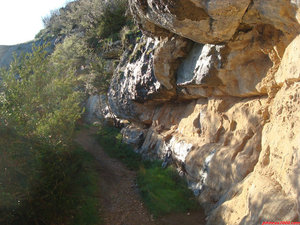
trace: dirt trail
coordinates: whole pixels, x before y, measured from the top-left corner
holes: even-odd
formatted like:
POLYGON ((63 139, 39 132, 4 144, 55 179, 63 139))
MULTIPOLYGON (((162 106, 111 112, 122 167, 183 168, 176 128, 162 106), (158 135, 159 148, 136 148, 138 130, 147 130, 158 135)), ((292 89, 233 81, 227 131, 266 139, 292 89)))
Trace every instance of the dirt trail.
POLYGON ((205 225, 204 214, 201 212, 191 212, 190 215, 184 214, 177 214, 164 217, 154 221, 149 213, 141 201, 135 182, 136 173, 127 169, 121 162, 108 156, 97 142, 93 136, 96 132, 97 128, 93 127, 88 129, 82 129, 77 135, 76 140, 84 149, 92 154, 97 159, 97 171, 100 177, 99 186, 99 199, 101 208, 99 211, 104 221, 105 225, 205 225))

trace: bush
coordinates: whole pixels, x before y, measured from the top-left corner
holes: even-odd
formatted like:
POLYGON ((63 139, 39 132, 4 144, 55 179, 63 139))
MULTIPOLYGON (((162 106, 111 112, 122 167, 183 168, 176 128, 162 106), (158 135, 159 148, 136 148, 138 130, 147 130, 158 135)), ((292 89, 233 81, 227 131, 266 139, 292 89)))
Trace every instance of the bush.
POLYGON ((90 84, 93 90, 90 90, 91 94, 96 94, 94 93, 101 94, 105 94, 107 93, 109 88, 112 75, 112 74, 107 71, 106 65, 105 61, 101 58, 100 57, 96 57, 89 63, 90 79, 90 84))
POLYGON ((47 52, 44 50, 45 46, 34 47, 33 53, 28 53, 15 60, 7 70, 4 69, 0 71, 2 95, 1 102, 0 121, 4 121, 5 126, 12 128, 20 135, 29 138, 38 138, 52 145, 63 145, 72 142, 72 136, 76 121, 81 117, 81 111, 80 104, 82 94, 78 91, 74 91, 77 81, 73 74, 64 64, 60 65, 53 65, 47 56, 47 52))
POLYGON ((51 62, 55 67, 64 66, 65 70, 75 74, 75 76, 81 76, 80 79, 84 84, 81 86, 85 85, 81 89, 86 91, 89 94, 93 94, 106 93, 109 87, 110 82, 112 74, 107 71, 106 64, 104 60, 89 48, 83 39, 77 35, 73 35, 66 38, 63 43, 58 44, 55 49, 55 50, 51 56, 51 62))
POLYGON ((120 39, 119 35, 118 35, 122 28, 126 25, 128 21, 128 16, 127 18, 126 13, 128 6, 127 1, 125 0, 115 0, 111 1, 108 1, 103 4, 102 8, 102 12, 101 16, 100 21, 97 27, 97 33, 99 37, 103 39, 106 38, 111 37, 115 40, 120 39))
POLYGON ((55 50, 50 59, 55 67, 64 67, 65 71, 87 76, 82 80, 86 81, 85 88, 82 84, 82 89, 86 88, 87 93, 91 94, 98 93, 106 93, 109 87, 110 81, 112 74, 107 71, 107 66, 99 55, 113 42, 120 39, 120 32, 125 25, 132 27, 133 23, 132 19, 127 13, 128 6, 126 0, 113 0, 109 1, 101 0, 77 0, 69 3, 63 8, 51 12, 51 14, 43 19, 45 27, 36 37, 47 40, 52 40, 54 39, 62 41, 56 45, 55 50))
POLYGON ((81 100, 81 94, 77 89, 77 79, 66 64, 54 64, 44 47, 35 47, 33 53, 29 53, 15 59, 8 69, 1 69, 0 74, 1 79, 0 88, 0 175, 0 224, 9 225, 22 225, 33 224, 37 225, 64 224, 93 225, 98 223, 97 203, 94 197, 96 189, 96 177, 93 173, 92 158, 82 150, 73 144, 73 135, 76 122, 81 115, 82 110, 80 106, 81 100))
POLYGON ((73 35, 66 38, 65 38, 63 42, 56 45, 55 50, 51 56, 51 61, 52 61, 54 65, 64 65, 64 67, 69 68, 69 70, 77 71, 78 70, 83 66, 85 66, 90 58, 89 53, 90 55, 90 51, 85 43, 85 41, 77 35, 73 35))
POLYGON ((1 224, 25 225, 32 224, 86 224, 90 225, 95 224, 99 221, 97 209, 97 203, 95 199, 97 180, 94 170, 92 157, 78 147, 74 146, 66 148, 57 148, 53 149, 48 146, 32 140, 27 140, 15 134, 6 132, 5 140, 1 135, 0 142, 0 154, 6 158, 1 158, 0 165, 0 170, 5 172, 0 174, 0 183, 5 185, 0 185, 0 220, 1 224), (89 218, 90 223, 78 223, 75 221, 83 221, 83 219, 89 218))
POLYGON ((99 40, 111 37, 115 40, 119 38, 119 33, 125 24, 129 25, 133 24, 132 18, 127 14, 128 5, 127 0, 112 0, 108 1, 102 0, 79 0, 68 3, 64 8, 50 12, 51 14, 43 19, 45 27, 36 37, 46 39, 53 36, 58 37, 70 36, 75 33, 84 33, 89 47, 96 48, 99 40))
POLYGON ((137 26, 131 27, 126 26, 124 27, 123 28, 121 32, 120 31, 122 45, 124 50, 128 50, 131 52, 133 51, 135 46, 139 43, 140 43, 142 37, 142 33, 138 28, 137 26))

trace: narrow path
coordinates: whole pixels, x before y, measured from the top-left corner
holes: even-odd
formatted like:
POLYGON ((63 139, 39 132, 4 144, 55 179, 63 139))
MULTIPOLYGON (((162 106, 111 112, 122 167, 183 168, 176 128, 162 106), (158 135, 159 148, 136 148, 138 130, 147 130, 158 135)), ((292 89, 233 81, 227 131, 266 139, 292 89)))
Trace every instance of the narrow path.
POLYGON ((79 131, 75 140, 87 151, 91 153, 97 160, 97 171, 100 177, 99 186, 99 199, 101 208, 100 213, 105 225, 204 225, 205 223, 203 212, 190 213, 190 215, 184 214, 177 214, 164 217, 154 221, 149 213, 141 201, 135 182, 136 173, 127 169, 121 162, 108 156, 97 142, 93 136, 96 132, 98 128, 92 127, 90 128, 79 131))

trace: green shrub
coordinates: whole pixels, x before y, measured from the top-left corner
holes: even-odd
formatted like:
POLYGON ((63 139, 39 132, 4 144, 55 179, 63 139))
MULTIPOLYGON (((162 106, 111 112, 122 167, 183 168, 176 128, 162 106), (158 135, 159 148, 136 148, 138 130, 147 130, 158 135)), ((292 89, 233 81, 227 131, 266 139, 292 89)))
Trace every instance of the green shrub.
POLYGON ((81 94, 77 89, 77 79, 66 64, 54 64, 44 47, 35 47, 33 53, 29 53, 15 59, 8 69, 1 69, 0 74, 1 79, 0 86, 0 171, 0 224, 7 225, 38 225, 61 224, 96 225, 98 221, 97 203, 94 197, 96 189, 97 179, 93 172, 92 157, 73 144, 73 135, 76 123, 82 112, 80 105, 81 101, 81 94))
POLYGON ((69 36, 75 33, 84 33, 89 47, 96 48, 100 39, 111 38, 115 40, 119 38, 119 32, 125 24, 132 26, 133 22, 131 16, 127 14, 128 6, 127 0, 112 0, 108 1, 102 0, 79 0, 68 3, 65 7, 58 10, 52 11, 50 15, 43 18, 45 28, 35 37, 46 39, 50 37, 60 37, 69 36))
POLYGON ((1 135, 0 142, 0 154, 5 157, 0 159, 0 184, 0 220, 1 224, 14 225, 45 224, 81 224, 96 225, 99 221, 97 209, 97 203, 95 198, 97 187, 97 178, 94 171, 93 164, 93 158, 77 146, 70 146, 67 148, 52 148, 39 142, 25 139, 12 133, 6 132, 5 139, 1 135), (81 222, 88 218, 89 223, 81 222), (80 223, 75 221, 81 221, 80 223))
POLYGON ((129 48, 131 46, 135 46, 135 44, 139 42, 142 36, 142 32, 139 30, 137 26, 129 27, 131 26, 124 26, 121 31, 120 33, 121 37, 121 41, 122 41, 123 48, 129 48))
POLYGON ((103 59, 99 55, 113 42, 120 39, 120 32, 125 25, 131 28, 134 26, 132 18, 128 13, 128 5, 127 0, 113 0, 109 1, 101 0, 80 0, 70 2, 63 8, 51 12, 51 14, 43 19, 45 27, 35 38, 54 41, 54 39, 62 41, 55 46, 55 50, 51 57, 51 61, 55 67, 63 67, 65 71, 87 76, 81 80, 88 81, 81 85, 81 89, 86 89, 87 94, 102 93, 106 93, 109 86, 112 74, 108 72, 103 59))
POLYGON ((63 145, 72 142, 72 136, 76 121, 80 118, 82 110, 80 106, 82 95, 80 92, 75 90, 77 79, 74 75, 73 71, 69 71, 64 65, 53 65, 47 56, 47 52, 44 50, 45 46, 34 47, 33 52, 22 56, 11 63, 9 69, 3 69, 0 71, 2 95, 0 99, 1 110, 0 111, 0 121, 5 121, 2 125, 12 128, 20 135, 30 138, 38 138, 52 145, 63 145))
POLYGON ((4 129, 1 125, 0 130, 0 200, 0 224, 10 225, 11 224, 17 224, 13 222, 20 212, 18 209, 23 202, 23 200, 28 198, 28 194, 30 187, 30 179, 26 179, 30 176, 35 176, 36 172, 37 172, 34 168, 34 152, 32 151, 30 143, 23 138, 19 137, 13 130, 9 129, 4 129))
POLYGON ((88 66, 89 70, 88 82, 86 79, 86 86, 85 86, 88 92, 93 95, 94 94, 106 94, 108 91, 112 75, 113 74, 109 73, 107 68, 106 67, 106 62, 100 57, 96 56, 89 62, 88 66))
POLYGON ((51 61, 52 61, 54 65, 63 65, 67 68, 74 69, 72 70, 77 70, 86 65, 90 57, 89 56, 90 52, 88 48, 83 39, 76 35, 72 35, 66 38, 65 38, 63 42, 59 44, 56 45, 55 50, 51 56, 51 61))
POLYGON ((100 38, 103 38, 114 37, 113 40, 120 39, 119 35, 117 35, 121 30, 127 23, 128 17, 127 19, 126 13, 128 5, 126 0, 115 0, 111 1, 108 1, 103 4, 102 8, 102 12, 101 16, 100 21, 97 27, 97 33, 100 38))
POLYGON ((75 76, 80 76, 80 80, 84 82, 81 86, 81 90, 83 90, 90 95, 102 93, 107 93, 112 75, 111 73, 107 72, 106 63, 105 61, 88 47, 84 39, 76 35, 72 35, 72 36, 65 38, 64 42, 57 45, 54 52, 51 56, 51 62, 55 67, 59 67, 63 66, 65 70, 75 74, 75 76))

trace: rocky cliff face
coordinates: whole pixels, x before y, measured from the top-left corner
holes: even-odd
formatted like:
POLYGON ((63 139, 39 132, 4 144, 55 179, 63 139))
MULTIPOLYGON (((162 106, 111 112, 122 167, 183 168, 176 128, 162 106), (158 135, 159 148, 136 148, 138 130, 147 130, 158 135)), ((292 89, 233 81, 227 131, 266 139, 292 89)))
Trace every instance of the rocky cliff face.
POLYGON ((136 146, 137 150, 147 157, 163 157, 169 148, 186 174, 191 187, 206 210, 208 217, 207 224, 260 224, 264 221, 299 221, 300 187, 299 177, 300 166, 300 113, 300 50, 300 2, 295 0, 242 0, 238 1, 220 0, 213 1, 191 0, 130 0, 131 10, 144 32, 144 36, 138 41, 133 49, 125 52, 114 76, 108 95, 110 108, 117 117, 132 121, 131 125, 122 130, 125 140, 136 146))

